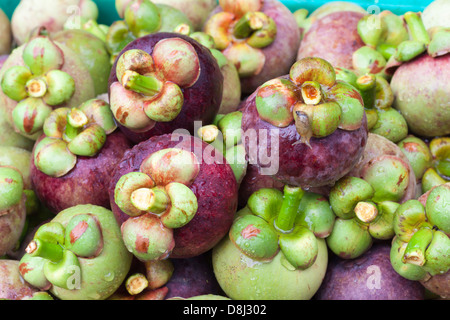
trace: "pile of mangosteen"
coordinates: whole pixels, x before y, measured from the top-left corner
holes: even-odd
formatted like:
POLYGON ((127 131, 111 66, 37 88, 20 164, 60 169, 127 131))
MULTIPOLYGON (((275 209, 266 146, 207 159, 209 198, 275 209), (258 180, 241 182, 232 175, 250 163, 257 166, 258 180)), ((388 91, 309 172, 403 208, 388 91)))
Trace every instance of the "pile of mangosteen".
POLYGON ((15 300, 393 300, 450 299, 450 0, 436 0, 419 10, 400 13, 381 8, 369 10, 353 2, 330 1, 309 12, 300 1, 295 9, 278 0, 110 0, 118 19, 107 24, 95 0, 21 0, 13 12, 0 12, 0 255, 0 299, 15 300))

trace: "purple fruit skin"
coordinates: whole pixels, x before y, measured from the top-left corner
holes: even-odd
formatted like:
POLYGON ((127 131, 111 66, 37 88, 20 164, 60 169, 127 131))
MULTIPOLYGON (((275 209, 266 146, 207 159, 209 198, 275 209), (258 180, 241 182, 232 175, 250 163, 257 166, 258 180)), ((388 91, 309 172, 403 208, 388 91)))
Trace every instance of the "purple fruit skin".
POLYGON ((254 146, 243 138, 246 151, 249 156, 249 163, 262 168, 262 163, 259 159, 251 159, 251 154, 271 154, 271 139, 269 132, 275 129, 279 130, 279 164, 278 171, 274 176, 279 180, 286 184, 296 185, 306 189, 331 185, 350 171, 360 158, 367 142, 368 132, 366 119, 363 120, 363 124, 358 130, 348 131, 338 129, 329 136, 322 138, 310 138, 311 150, 306 144, 300 143, 292 145, 301 139, 293 123, 283 128, 277 128, 259 117, 255 102, 256 92, 247 99, 243 110, 242 127, 245 136, 248 129, 256 130, 258 138, 267 129, 267 146, 258 141, 256 153, 252 150, 254 146))
MULTIPOLYGON (((110 204, 109 199, 108 188, 111 175, 117 164, 122 158, 124 154, 131 146, 130 141, 118 130, 108 136, 105 144, 99 153, 93 157, 78 157, 76 165, 70 172, 62 177, 56 178, 49 176, 38 170, 33 161, 31 161, 30 170, 30 174, 33 188, 43 204, 47 206, 49 210, 56 214, 65 209, 80 204, 91 204, 105 207, 109 209, 110 204)), ((38 141, 44 137, 42 136, 38 141)))
POLYGON ((425 299, 425 291, 423 286, 417 281, 412 281, 404 278, 397 273, 393 268, 390 261, 390 242, 377 242, 362 256, 354 260, 342 259, 333 254, 330 258, 326 274, 321 286, 313 299, 320 300, 421 300, 425 299), (379 275, 381 277, 379 284, 373 279, 379 275))
MULTIPOLYGON (((171 133, 177 129, 186 129, 192 134, 194 134, 194 121, 201 121, 203 125, 211 123, 219 110, 222 99, 223 87, 223 76, 215 59, 207 48, 201 45, 190 37, 175 33, 164 33, 151 34, 137 39, 126 46, 118 56, 124 52, 131 49, 139 49, 151 54, 156 43, 162 39, 171 38, 180 38, 188 42, 193 46, 197 53, 199 58, 201 71, 197 82, 191 87, 182 89, 184 96, 184 104, 180 113, 173 121, 167 122, 158 122, 152 129, 142 132, 135 132, 119 124, 120 130, 135 144, 144 141, 153 136, 171 133)), ((112 83, 117 82, 116 70, 117 58, 111 71, 108 83, 110 88, 112 83)))
POLYGON ((221 295, 223 293, 216 279, 213 271, 210 251, 198 256, 186 259, 171 259, 174 266, 174 272, 169 282, 165 285, 168 289, 168 293, 165 298, 166 299, 177 297, 188 298, 200 295, 211 294, 221 295))
POLYGON ((114 172, 110 182, 109 191, 112 211, 120 225, 129 218, 114 202, 114 190, 119 178, 130 172, 138 171, 143 160, 153 153, 162 149, 178 147, 195 153, 200 162, 200 170, 195 180, 190 187, 198 199, 198 209, 196 215, 187 225, 174 230, 175 247, 169 258, 190 258, 206 252, 216 245, 227 233, 232 224, 237 207, 238 199, 238 185, 231 168, 220 155, 220 163, 214 162, 203 155, 203 161, 199 150, 203 154, 206 147, 210 146, 199 139, 188 135, 175 135, 167 134, 153 137, 136 145, 126 153, 114 172))
POLYGON ((353 52, 365 45, 364 44, 357 32, 357 25, 359 20, 363 17, 362 13, 346 11, 330 13, 329 14, 314 22, 306 33, 302 40, 298 51, 297 60, 310 56, 323 58, 329 62, 335 67, 353 69, 353 65, 352 58, 353 52))

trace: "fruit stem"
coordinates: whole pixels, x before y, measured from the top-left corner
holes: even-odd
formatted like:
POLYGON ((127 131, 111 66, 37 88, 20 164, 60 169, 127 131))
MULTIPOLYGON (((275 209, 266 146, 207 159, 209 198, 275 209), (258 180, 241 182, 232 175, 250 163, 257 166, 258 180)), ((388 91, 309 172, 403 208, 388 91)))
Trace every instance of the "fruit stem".
POLYGON ((429 228, 424 227, 416 231, 408 243, 404 253, 403 260, 405 263, 409 263, 420 266, 424 265, 426 261, 425 256, 425 252, 428 246, 431 242, 433 237, 433 231, 429 228))
POLYGON ((64 250, 62 246, 56 243, 52 243, 46 242, 36 238, 29 243, 25 251, 29 254, 34 257, 40 257, 49 260, 53 262, 57 262, 61 260, 63 256, 63 250, 64 250))
POLYGON ((275 228, 280 231, 284 233, 288 233, 292 231, 294 227, 294 223, 297 215, 299 205, 302 198, 305 192, 299 187, 290 186, 286 185, 284 188, 284 198, 281 206, 280 211, 274 223, 275 228))
POLYGON ((404 14, 404 18, 411 34, 412 39, 423 43, 426 45, 428 45, 430 41, 430 38, 428 33, 419 14, 409 11, 404 14))
POLYGON ((236 23, 234 27, 233 34, 236 38, 241 39, 249 37, 251 33, 262 28, 264 24, 260 16, 257 15, 253 12, 248 12, 236 23))
POLYGON ((153 76, 144 76, 136 72, 131 70, 126 70, 121 80, 122 84, 125 89, 129 90, 149 96, 153 96, 157 94, 161 91, 162 85, 158 79, 153 76))
POLYGON ((167 194, 163 189, 159 188, 140 188, 132 192, 131 197, 131 203, 138 209, 143 211, 150 212, 156 214, 160 214, 166 211, 170 203, 169 198, 167 194))
POLYGON ((313 105, 319 104, 322 99, 322 95, 321 88, 319 83, 315 81, 306 81, 302 84, 301 88, 301 92, 303 99, 306 104, 313 105))
POLYGON ((374 203, 361 201, 356 206, 354 210, 355 213, 357 218, 361 221, 365 223, 369 223, 373 221, 374 221, 378 214, 378 210, 375 204, 374 203))
POLYGON ((373 108, 375 104, 376 90, 376 77, 372 74, 368 74, 359 77, 356 82, 357 89, 358 89, 360 93, 362 98, 363 98, 364 106, 367 109, 371 109, 373 108))
POLYGON ((33 78, 35 79, 30 79, 26 84, 26 90, 28 94, 30 97, 39 98, 43 97, 46 94, 47 90, 47 86, 44 80, 39 78, 33 78))

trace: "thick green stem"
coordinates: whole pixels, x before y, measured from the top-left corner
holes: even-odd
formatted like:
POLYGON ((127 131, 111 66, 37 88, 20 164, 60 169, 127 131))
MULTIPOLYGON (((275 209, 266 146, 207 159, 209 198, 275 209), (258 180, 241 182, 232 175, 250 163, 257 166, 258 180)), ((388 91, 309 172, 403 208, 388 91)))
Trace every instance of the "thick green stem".
POLYGON ((303 99, 306 104, 310 104, 315 105, 321 102, 322 98, 322 95, 321 88, 319 83, 315 81, 306 81, 302 84, 301 88, 301 92, 303 99))
POLYGON ((44 80, 39 78, 35 78, 30 80, 26 83, 26 89, 29 96, 36 98, 40 98, 44 96, 46 94, 47 90, 47 86, 44 80))
POLYGON ((281 206, 280 211, 276 219, 274 224, 276 229, 284 233, 287 233, 293 230, 294 224, 298 210, 299 205, 302 198, 304 194, 304 192, 300 187, 286 186, 284 188, 284 197, 283 202, 281 206))
POLYGON ((417 265, 422 266, 424 265, 426 261, 425 256, 425 252, 428 246, 431 242, 433 237, 433 231, 428 228, 422 228, 415 232, 415 233, 410 240, 406 248, 404 253, 403 260, 405 263, 409 263, 417 265))
POLYGON ((264 24, 260 16, 259 16, 254 12, 248 12, 236 23, 234 27, 233 34, 236 38, 241 39, 249 37, 251 33, 262 28, 264 24))
POLYGON ((31 256, 44 258, 49 260, 53 262, 57 262, 61 260, 63 256, 63 252, 64 250, 62 246, 58 244, 54 243, 46 242, 39 239, 33 239, 28 245, 26 249, 26 253, 30 254, 31 256))
POLYGON ((367 109, 371 109, 373 108, 375 104, 376 92, 376 78, 374 75, 370 74, 371 75, 364 75, 359 77, 356 82, 357 89, 358 89, 364 102, 364 107, 367 109))
POLYGON ((121 80, 122 84, 125 89, 129 90, 149 96, 153 96, 157 94, 161 91, 162 87, 161 81, 152 76, 144 76, 136 72, 131 70, 126 70, 121 80))
POLYGON ((134 206, 138 209, 143 211, 150 212, 156 214, 160 214, 166 211, 170 203, 169 197, 165 191, 161 188, 141 188, 134 191, 131 195, 131 201, 134 206))
POLYGON ((406 22, 413 40, 419 41, 427 45, 429 44, 430 40, 430 38, 428 33, 419 14, 412 12, 407 12, 404 14, 404 18, 406 22))

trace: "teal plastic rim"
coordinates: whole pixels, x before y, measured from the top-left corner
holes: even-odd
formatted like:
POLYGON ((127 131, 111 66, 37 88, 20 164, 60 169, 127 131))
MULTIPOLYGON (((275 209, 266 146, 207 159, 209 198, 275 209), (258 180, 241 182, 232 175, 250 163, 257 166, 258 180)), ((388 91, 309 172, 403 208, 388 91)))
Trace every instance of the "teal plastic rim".
MULTIPOLYGON (((352 2, 358 4, 370 13, 377 13, 377 11, 389 10, 394 13, 400 15, 408 11, 420 12, 433 0, 399 0, 395 1, 385 0, 368 0, 350 1, 352 0, 346 2, 352 2)), ((115 0, 95 0, 99 9, 99 17, 98 22, 100 23, 109 25, 113 22, 120 19, 115 8, 115 0)), ((310 13, 322 5, 332 1, 320 0, 282 0, 281 2, 287 6, 292 12, 301 8, 307 9, 310 13)), ((0 0, 0 8, 11 18, 13 11, 20 1, 21 0, 0 0)))

